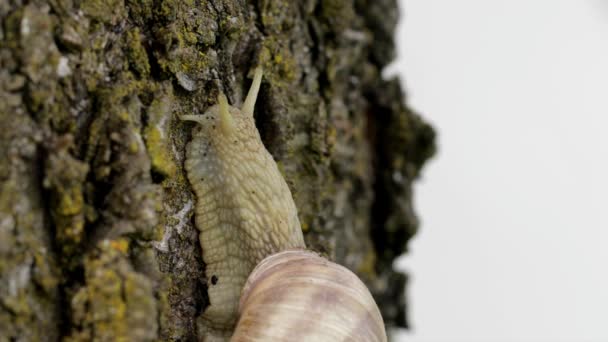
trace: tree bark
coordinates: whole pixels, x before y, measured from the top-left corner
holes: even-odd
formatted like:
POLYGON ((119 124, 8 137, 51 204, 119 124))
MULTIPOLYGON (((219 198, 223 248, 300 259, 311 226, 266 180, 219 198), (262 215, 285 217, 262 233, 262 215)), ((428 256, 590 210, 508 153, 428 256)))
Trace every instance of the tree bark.
POLYGON ((308 246, 358 273, 376 297, 388 326, 406 326, 404 291, 406 277, 392 269, 392 261, 405 250, 407 240, 414 234, 418 224, 412 205, 412 183, 434 150, 434 131, 405 105, 398 80, 382 80, 381 69, 394 58, 393 33, 397 18, 396 0, 254 0, 0 0, 0 317, 0 341, 197 340, 197 318, 206 306, 205 270, 192 211, 195 200, 183 169, 185 144, 190 140, 192 125, 177 119, 182 114, 198 114, 214 103, 219 90, 227 94, 230 103, 241 103, 250 82, 248 77, 257 64, 266 71, 254 117, 266 147, 276 159, 294 195, 308 246))

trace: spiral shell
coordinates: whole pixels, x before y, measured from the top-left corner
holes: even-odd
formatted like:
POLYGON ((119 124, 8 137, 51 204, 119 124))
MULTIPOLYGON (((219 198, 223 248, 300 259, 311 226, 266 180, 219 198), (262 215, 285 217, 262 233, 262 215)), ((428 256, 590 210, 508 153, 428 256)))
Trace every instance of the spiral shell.
POLYGON ((287 250, 270 256, 261 261, 249 276, 242 293, 239 305, 239 319, 231 341, 387 341, 385 327, 377 305, 367 288, 357 276, 344 267, 323 258, 312 252, 304 250, 287 250))

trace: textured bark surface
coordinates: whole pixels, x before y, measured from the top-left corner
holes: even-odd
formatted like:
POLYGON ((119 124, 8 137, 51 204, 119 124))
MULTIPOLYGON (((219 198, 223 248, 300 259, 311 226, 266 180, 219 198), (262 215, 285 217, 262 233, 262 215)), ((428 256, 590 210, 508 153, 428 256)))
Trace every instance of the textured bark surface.
POLYGON ((405 106, 398 80, 383 81, 379 72, 395 57, 392 37, 397 18, 396 0, 262 0, 254 1, 232 0, 0 0, 0 340, 197 340, 197 318, 207 305, 204 266, 192 218, 195 200, 183 169, 185 144, 189 141, 193 124, 177 120, 180 114, 198 114, 214 103, 219 90, 226 93, 231 103, 240 103, 250 83, 249 76, 254 66, 263 65, 266 75, 256 107, 256 121, 264 143, 276 159, 294 195, 308 246, 356 272, 370 286, 388 326, 405 326, 404 276, 392 270, 392 260, 404 251, 418 224, 412 206, 412 185, 423 163, 434 152, 434 131, 405 106))

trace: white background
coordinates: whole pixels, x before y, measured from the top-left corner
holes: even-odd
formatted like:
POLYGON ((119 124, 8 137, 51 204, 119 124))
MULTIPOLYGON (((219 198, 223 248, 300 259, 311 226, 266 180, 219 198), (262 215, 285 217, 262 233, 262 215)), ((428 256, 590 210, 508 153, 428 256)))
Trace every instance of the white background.
POLYGON ((422 222, 419 234, 409 243, 410 254, 398 260, 397 266, 411 275, 409 291, 411 332, 397 332, 400 341, 466 342, 521 341, 608 341, 608 0, 400 0, 402 19, 397 36, 399 59, 390 69, 400 74, 408 96, 408 103, 434 125, 438 132, 439 153, 427 166, 415 188, 416 208, 422 222))

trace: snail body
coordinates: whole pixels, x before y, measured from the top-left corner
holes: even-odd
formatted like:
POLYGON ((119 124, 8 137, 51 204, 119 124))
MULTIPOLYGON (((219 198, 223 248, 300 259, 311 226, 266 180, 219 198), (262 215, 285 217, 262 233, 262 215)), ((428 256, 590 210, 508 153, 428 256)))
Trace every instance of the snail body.
POLYGON ((222 92, 218 97, 218 104, 209 108, 204 115, 185 115, 180 119, 197 122, 192 139, 187 146, 185 166, 187 176, 197 198, 195 210, 195 225, 198 230, 205 265, 209 305, 201 316, 203 323, 199 325, 199 334, 203 341, 227 341, 232 336, 232 341, 279 341, 296 340, 329 341, 349 340, 356 341, 386 341, 386 335, 379 311, 367 288, 352 272, 313 253, 306 251, 296 207, 289 189, 274 160, 263 144, 253 118, 253 111, 262 78, 262 70, 257 68, 251 87, 241 109, 230 106, 222 92))
POLYGON ((197 199, 195 210, 195 224, 200 233, 199 238, 206 267, 207 288, 210 303, 201 317, 206 322, 205 327, 209 330, 200 332, 208 340, 225 340, 233 330, 236 320, 240 292, 248 276, 258 262, 268 255, 285 249, 305 247, 296 208, 291 193, 274 160, 263 144, 254 122, 253 111, 263 72, 257 68, 251 88, 241 109, 229 106, 224 95, 219 95, 218 104, 208 109, 204 115, 187 115, 180 119, 198 122, 193 132, 193 138, 187 146, 185 168, 197 199))

